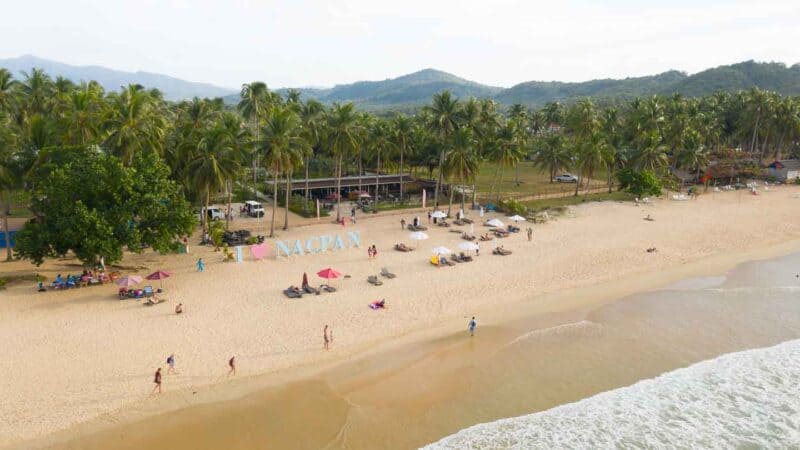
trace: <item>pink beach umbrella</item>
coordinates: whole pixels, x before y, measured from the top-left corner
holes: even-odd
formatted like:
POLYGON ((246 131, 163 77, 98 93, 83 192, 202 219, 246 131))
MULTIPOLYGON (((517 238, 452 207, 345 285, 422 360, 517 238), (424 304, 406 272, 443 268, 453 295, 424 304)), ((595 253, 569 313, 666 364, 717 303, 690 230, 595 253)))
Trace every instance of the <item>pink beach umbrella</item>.
POLYGON ((146 277, 146 279, 151 280, 159 280, 160 282, 159 284, 162 289, 163 287, 163 279, 171 277, 171 273, 165 271, 159 270, 156 271, 146 277))
POLYGON ((329 279, 334 279, 338 278, 341 274, 341 273, 331 268, 327 268, 318 272, 317 275, 322 278, 329 279))
POLYGON ((123 287, 129 287, 133 286, 142 282, 142 278, 138 276, 132 275, 130 276, 126 276, 119 279, 116 282, 117 285, 123 287))

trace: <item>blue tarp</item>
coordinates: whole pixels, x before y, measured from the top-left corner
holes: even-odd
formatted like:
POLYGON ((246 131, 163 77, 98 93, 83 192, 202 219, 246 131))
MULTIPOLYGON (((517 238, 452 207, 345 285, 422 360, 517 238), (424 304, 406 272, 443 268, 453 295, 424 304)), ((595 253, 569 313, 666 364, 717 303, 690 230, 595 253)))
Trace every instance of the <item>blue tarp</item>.
MULTIPOLYGON (((5 233, 4 232, 0 232, 0 248, 6 248, 7 246, 5 233)), ((16 231, 10 231, 10 243, 11 247, 15 247, 15 241, 14 236, 15 238, 16 231)))

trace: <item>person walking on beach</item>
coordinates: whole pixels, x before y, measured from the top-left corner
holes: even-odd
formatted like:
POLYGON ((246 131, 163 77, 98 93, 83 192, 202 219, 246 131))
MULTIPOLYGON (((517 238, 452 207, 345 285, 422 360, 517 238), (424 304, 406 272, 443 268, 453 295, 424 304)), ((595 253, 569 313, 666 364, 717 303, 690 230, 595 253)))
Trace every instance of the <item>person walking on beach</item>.
POLYGON ((404 230, 405 230, 406 224, 406 222, 404 218, 402 218, 400 222, 401 226, 401 229, 404 230))
POLYGON ((175 367, 175 359, 174 354, 170 354, 167 359, 166 361, 168 365, 167 375, 168 373, 176 374, 175 367))
POLYGON ((431 223, 432 215, 432 214, 429 210, 427 214, 428 220, 429 225, 431 223))
POLYGON ((377 254, 378 252, 375 244, 374 243, 371 247, 372 258, 375 259, 377 258, 377 254))
POLYGON ((324 327, 323 334, 324 344, 324 348, 325 350, 329 350, 330 341, 329 330, 328 332, 329 326, 326 324, 324 327))
POLYGON ((160 366, 156 371, 154 377, 154 383, 155 385, 151 394, 152 395, 156 393, 161 393, 161 385, 162 379, 161 370, 160 366))
POLYGON ((474 315, 468 325, 468 326, 471 338, 473 336, 474 336, 475 329, 477 325, 476 322, 474 315))
POLYGON ((204 272, 204 263, 201 257, 197 261, 196 265, 197 269, 197 272, 204 272))
POLYGON ((236 373, 235 356, 232 356, 229 360, 228 364, 230 369, 229 368, 228 376, 233 375, 234 375, 235 377, 236 373))
POLYGON ((533 231, 531 227, 528 227, 527 230, 527 237, 529 242, 532 241, 532 237, 533 231))

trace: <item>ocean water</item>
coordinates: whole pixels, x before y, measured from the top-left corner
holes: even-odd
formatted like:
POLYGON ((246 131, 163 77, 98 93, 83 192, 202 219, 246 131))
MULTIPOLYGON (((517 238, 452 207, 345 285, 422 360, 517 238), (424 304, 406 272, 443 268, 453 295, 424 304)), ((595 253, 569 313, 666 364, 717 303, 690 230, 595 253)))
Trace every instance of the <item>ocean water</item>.
POLYGON ((580 401, 533 414, 472 426, 424 448, 430 449, 466 449, 643 448, 800 448, 800 340, 791 340, 772 347, 731 353, 624 387, 599 394, 580 401))

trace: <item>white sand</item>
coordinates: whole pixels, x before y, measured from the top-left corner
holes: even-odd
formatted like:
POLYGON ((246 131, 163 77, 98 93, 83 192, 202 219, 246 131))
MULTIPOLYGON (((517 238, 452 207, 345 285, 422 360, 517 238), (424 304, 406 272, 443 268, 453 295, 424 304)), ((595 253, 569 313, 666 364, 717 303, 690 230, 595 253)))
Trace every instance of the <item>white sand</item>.
MULTIPOLYGON (((261 262, 222 263, 220 254, 193 246, 189 255, 135 255, 125 258, 124 266, 147 266, 137 272, 142 276, 157 268, 175 272, 165 283, 167 303, 148 308, 133 300, 117 301, 115 285, 37 294, 33 285, 15 285, 0 293, 0 394, 0 445, 40 436, 127 406, 157 401, 148 399, 156 366, 166 370, 165 357, 176 354, 178 375, 164 375, 164 389, 170 391, 225 382, 228 358, 236 354, 240 376, 264 373, 297 365, 340 359, 392 337, 446 323, 467 327, 464 318, 478 310, 531 298, 537 294, 590 285, 639 273, 648 273, 717 255, 738 253, 800 238, 800 188, 784 187, 755 196, 739 192, 708 194, 688 203, 664 200, 643 207, 618 203, 589 204, 572 209, 569 216, 544 225, 534 225, 534 241, 528 244, 524 232, 498 241, 515 253, 506 257, 491 255, 491 243, 481 243, 482 255, 472 263, 437 269, 429 264, 430 248, 441 244, 457 251, 460 236, 438 227, 429 228, 430 240, 422 242, 416 252, 400 253, 390 249, 399 240, 414 245, 400 229, 399 215, 362 219, 354 229, 362 233, 363 249, 261 262), (314 285, 320 282, 314 273, 329 266, 353 277, 332 282, 340 289, 338 293, 287 300, 280 291, 291 284, 299 285, 304 271, 314 285), (386 265, 399 276, 379 287, 370 286, 365 279, 386 265), (331 352, 322 351, 322 327, 332 325, 335 341, 331 352), (375 312, 367 308, 368 302, 385 298, 389 309, 375 312), (365 246, 374 242, 380 250, 377 261, 368 261, 365 246), (194 273, 194 262, 201 254, 206 261, 206 273, 194 273), (179 317, 172 312, 176 302, 183 302, 186 312, 179 317), (657 253, 644 252, 647 247, 657 247, 657 253), (655 222, 642 220, 649 213, 655 222)), ((284 240, 344 232, 339 225, 323 224, 302 227, 284 234, 284 240)), ((46 265, 47 274, 77 272, 78 267, 64 268, 64 261, 46 265)), ((30 270, 27 263, 0 264, 0 272, 30 270)), ((486 229, 476 224, 476 234, 486 229)))

